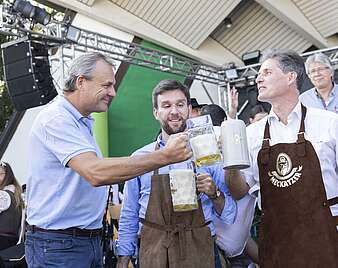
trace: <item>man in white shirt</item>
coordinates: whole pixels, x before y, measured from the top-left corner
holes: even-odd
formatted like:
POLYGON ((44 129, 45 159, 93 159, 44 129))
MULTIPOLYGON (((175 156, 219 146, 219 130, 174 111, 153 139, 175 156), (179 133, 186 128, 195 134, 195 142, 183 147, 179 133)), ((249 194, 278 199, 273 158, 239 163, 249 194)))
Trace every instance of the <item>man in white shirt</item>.
POLYGON ((267 118, 253 124, 247 128, 251 167, 243 171, 245 181, 240 173, 234 170, 230 171, 230 181, 236 184, 238 192, 249 190, 250 194, 257 196, 261 199, 262 215, 262 223, 260 235, 259 253, 260 267, 264 268, 333 267, 338 267, 338 260, 337 256, 338 248, 337 217, 332 217, 338 215, 338 154, 337 150, 338 138, 338 116, 334 113, 302 106, 298 99, 305 72, 302 58, 294 52, 269 51, 264 57, 256 81, 259 93, 258 100, 271 103, 272 108, 267 118))
MULTIPOLYGON (((258 264, 257 248, 257 244, 250 236, 250 228, 253 220, 256 201, 256 198, 247 193, 243 196, 239 196, 235 195, 237 206, 237 213, 235 221, 233 224, 226 224, 215 217, 214 222, 216 229, 216 243, 221 253, 227 260, 230 264, 232 268, 240 268, 242 267, 247 268, 251 262, 250 258, 258 264), (247 244, 250 244, 254 251, 247 252, 247 244), (251 253, 255 253, 256 250, 256 254, 249 254, 251 253)), ((205 115, 209 114, 212 120, 214 126, 214 130, 218 140, 220 139, 221 124, 225 120, 227 120, 227 116, 223 108, 215 104, 210 104, 204 106, 201 110, 201 115, 205 115)), ((238 94, 237 90, 233 88, 230 93, 231 98, 229 116, 231 119, 235 119, 238 106, 238 94)), ((228 177, 226 177, 226 183, 229 185, 228 177)))

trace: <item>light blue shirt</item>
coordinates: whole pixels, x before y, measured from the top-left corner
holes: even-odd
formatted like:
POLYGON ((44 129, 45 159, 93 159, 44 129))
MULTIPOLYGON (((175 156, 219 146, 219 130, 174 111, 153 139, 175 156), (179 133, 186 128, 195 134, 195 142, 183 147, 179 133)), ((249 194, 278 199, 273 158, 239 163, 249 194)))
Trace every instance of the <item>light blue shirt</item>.
MULTIPOLYGON (((136 250, 139 231, 141 227, 141 223, 139 222, 139 218, 145 218, 148 203, 151 189, 151 177, 153 173, 152 171, 141 176, 139 176, 125 183, 123 205, 119 225, 119 238, 117 242, 117 254, 123 256, 133 256, 136 250)), ((232 224, 235 220, 237 209, 236 204, 231 195, 224 181, 224 171, 221 165, 216 165, 199 169, 198 172, 203 173, 209 173, 212 177, 219 188, 224 194, 225 198, 225 204, 221 215, 218 215, 215 210, 212 201, 205 194, 201 194, 201 199, 202 207, 205 219, 206 222, 211 221, 216 217, 217 217, 225 223, 232 224)), ((155 148, 156 142, 154 142, 138 150, 133 154, 138 155, 153 152, 155 148)), ((159 174, 169 174, 169 165, 159 169, 159 174)), ((171 168, 186 167, 186 162, 170 165, 171 168)), ((215 235, 215 228, 213 222, 208 225, 212 235, 215 235)), ((165 145, 160 141, 160 148, 165 145)))
POLYGON ((319 93, 315 87, 308 90, 302 93, 299 98, 302 104, 308 107, 323 109, 337 113, 338 113, 338 85, 334 83, 334 86, 331 91, 329 97, 328 101, 326 103, 319 93))
POLYGON ((35 225, 41 228, 50 229, 63 229, 73 227, 93 229, 102 227, 102 221, 107 195, 107 187, 94 187, 84 178, 66 165, 73 157, 86 152, 93 152, 101 158, 100 150, 96 142, 92 131, 94 120, 90 117, 83 117, 75 107, 63 97, 59 96, 56 101, 50 104, 39 113, 33 124, 31 132, 29 136, 29 150, 30 156, 27 186, 27 222, 31 225, 35 225))

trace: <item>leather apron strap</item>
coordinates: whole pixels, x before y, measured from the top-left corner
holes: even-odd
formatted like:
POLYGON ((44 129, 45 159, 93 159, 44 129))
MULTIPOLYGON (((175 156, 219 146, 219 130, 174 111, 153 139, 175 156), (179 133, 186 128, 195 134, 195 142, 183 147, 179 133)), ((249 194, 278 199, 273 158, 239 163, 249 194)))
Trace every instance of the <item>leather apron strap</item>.
MULTIPOLYGON (((305 131, 305 122, 304 124, 306 113, 306 108, 301 103, 302 116, 299 131, 297 135, 297 139, 296 143, 297 149, 297 156, 302 157, 306 155, 305 136, 304 137, 305 131)), ((261 149, 262 153, 262 164, 266 166, 269 162, 270 158, 270 140, 271 140, 269 124, 267 119, 265 126, 264 132, 264 136, 261 149)))

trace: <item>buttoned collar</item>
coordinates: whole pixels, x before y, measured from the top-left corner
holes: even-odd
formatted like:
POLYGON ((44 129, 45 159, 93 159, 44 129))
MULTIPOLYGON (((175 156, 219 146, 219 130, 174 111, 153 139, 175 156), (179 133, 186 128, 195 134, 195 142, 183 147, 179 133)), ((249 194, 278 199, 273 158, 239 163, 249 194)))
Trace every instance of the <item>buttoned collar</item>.
MULTIPOLYGON (((291 120, 296 119, 300 119, 301 117, 301 102, 300 104, 299 100, 297 104, 288 116, 287 120, 288 124, 291 120)), ((276 114, 273 110, 273 107, 270 112, 267 117, 267 118, 269 125, 271 125, 273 121, 280 121, 279 117, 276 114)))
POLYGON ((162 133, 160 133, 157 138, 157 143, 159 144, 160 148, 164 147, 166 143, 165 142, 162 137, 162 133))

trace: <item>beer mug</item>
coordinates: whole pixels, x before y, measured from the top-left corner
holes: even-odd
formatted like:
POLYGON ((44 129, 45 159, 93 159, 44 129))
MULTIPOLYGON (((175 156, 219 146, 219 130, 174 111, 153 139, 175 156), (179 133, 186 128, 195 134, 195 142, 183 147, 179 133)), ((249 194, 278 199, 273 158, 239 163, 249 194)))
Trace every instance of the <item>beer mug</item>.
POLYGON ((250 165, 248 149, 246 131, 246 126, 242 120, 229 119, 223 122, 221 126, 221 140, 223 159, 224 169, 244 169, 249 167, 250 165))
POLYGON ((196 165, 198 167, 212 165, 217 163, 221 163, 221 154, 219 150, 210 115, 205 115, 197 117, 188 119, 187 122, 188 134, 190 147, 191 147, 196 165))
POLYGON ((189 211, 194 210, 198 208, 197 196, 196 191, 196 183, 195 174, 193 170, 192 163, 186 163, 180 166, 176 165, 177 169, 174 165, 169 166, 169 170, 170 186, 171 193, 173 206, 173 210, 176 212, 189 211))

